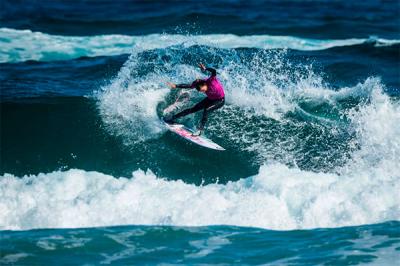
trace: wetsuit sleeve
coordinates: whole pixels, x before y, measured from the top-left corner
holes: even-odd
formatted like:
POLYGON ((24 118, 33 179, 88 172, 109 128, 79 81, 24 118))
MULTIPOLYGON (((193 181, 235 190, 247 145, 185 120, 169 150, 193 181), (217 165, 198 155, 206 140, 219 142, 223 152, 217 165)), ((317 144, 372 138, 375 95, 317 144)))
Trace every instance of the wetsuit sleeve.
POLYGON ((176 84, 176 88, 193 88, 192 85, 193 84, 176 84))
POLYGON ((215 69, 210 67, 207 67, 205 70, 209 71, 211 73, 211 77, 213 77, 217 75, 217 73, 215 69))
POLYGON ((176 88, 195 88, 197 84, 197 83, 201 80, 197 79, 190 84, 178 84, 177 83, 176 88))

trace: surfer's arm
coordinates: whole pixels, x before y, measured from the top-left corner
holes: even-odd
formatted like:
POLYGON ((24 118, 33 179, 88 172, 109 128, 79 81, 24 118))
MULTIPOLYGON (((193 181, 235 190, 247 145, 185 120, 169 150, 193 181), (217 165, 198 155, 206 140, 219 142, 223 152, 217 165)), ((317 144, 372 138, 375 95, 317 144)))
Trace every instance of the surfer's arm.
POLYGON ((205 68, 205 70, 210 72, 211 73, 211 77, 213 77, 217 75, 217 73, 215 69, 210 67, 206 67, 208 68, 205 68))
POLYGON ((186 83, 178 84, 168 83, 169 86, 174 89, 177 88, 189 88, 191 89, 196 88, 197 83, 202 80, 198 79, 196 79, 196 80, 189 84, 190 83, 186 83))
POLYGON ((193 84, 176 84, 176 88, 193 88, 192 85, 193 84))
POLYGON ((210 67, 205 67, 205 65, 201 63, 199 63, 199 66, 202 71, 209 71, 211 73, 211 77, 213 77, 217 75, 217 73, 215 69, 210 67))
POLYGON ((176 84, 169 82, 167 82, 167 85, 172 89, 189 88, 191 89, 196 88, 196 84, 201 80, 199 79, 197 79, 191 83, 186 83, 176 84))
POLYGON ((175 84, 170 82, 166 82, 166 83, 171 89, 182 88, 192 88, 192 84, 175 84))

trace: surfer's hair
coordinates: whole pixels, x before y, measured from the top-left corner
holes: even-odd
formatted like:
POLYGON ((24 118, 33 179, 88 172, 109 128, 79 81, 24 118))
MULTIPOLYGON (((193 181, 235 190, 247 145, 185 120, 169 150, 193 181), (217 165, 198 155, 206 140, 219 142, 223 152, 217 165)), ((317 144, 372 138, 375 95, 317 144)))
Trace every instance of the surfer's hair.
POLYGON ((196 90, 198 90, 199 91, 201 87, 204 87, 202 86, 207 85, 206 81, 204 80, 199 80, 196 84, 196 90))

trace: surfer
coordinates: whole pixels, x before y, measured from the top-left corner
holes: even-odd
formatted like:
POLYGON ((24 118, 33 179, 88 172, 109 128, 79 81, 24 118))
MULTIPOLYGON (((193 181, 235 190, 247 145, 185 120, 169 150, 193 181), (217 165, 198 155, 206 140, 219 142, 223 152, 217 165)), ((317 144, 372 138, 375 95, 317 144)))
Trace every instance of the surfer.
POLYGON ((182 88, 196 88, 197 91, 205 93, 207 97, 192 107, 184 110, 174 115, 170 119, 164 118, 165 123, 174 123, 175 119, 179 118, 198 111, 203 110, 202 118, 196 132, 192 134, 198 136, 202 134, 203 130, 208 118, 209 113, 220 108, 224 105, 225 101, 225 95, 224 90, 222 85, 219 81, 216 76, 217 75, 216 70, 210 67, 205 67, 203 63, 199 63, 199 66, 202 71, 209 71, 212 75, 207 79, 197 79, 190 84, 175 84, 170 82, 166 82, 171 89, 182 88))

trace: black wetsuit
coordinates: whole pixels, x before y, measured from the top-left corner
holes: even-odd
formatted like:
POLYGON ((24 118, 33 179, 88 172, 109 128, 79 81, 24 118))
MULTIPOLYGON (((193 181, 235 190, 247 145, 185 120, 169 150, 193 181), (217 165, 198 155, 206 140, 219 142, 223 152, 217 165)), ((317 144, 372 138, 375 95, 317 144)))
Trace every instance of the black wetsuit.
POLYGON ((176 114, 172 117, 172 120, 179 118, 198 111, 203 110, 203 114, 198 128, 199 130, 203 130, 208 118, 208 115, 210 112, 220 108, 224 105, 225 101, 224 98, 216 100, 212 100, 208 98, 205 98, 194 106, 190 108, 184 110, 176 114))

